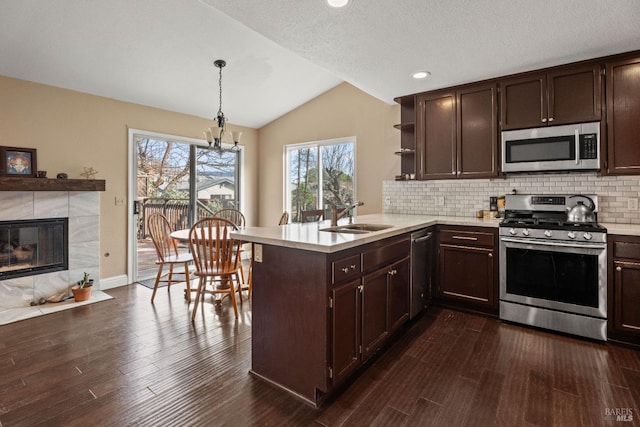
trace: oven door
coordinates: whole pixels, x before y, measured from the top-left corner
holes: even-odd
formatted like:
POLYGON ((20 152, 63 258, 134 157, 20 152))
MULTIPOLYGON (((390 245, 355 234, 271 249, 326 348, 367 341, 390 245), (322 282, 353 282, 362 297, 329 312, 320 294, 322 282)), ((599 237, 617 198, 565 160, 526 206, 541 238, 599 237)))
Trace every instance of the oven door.
POLYGON ((593 243, 551 242, 544 240, 502 237, 500 241, 500 300, 555 310, 606 319, 606 243, 593 243))

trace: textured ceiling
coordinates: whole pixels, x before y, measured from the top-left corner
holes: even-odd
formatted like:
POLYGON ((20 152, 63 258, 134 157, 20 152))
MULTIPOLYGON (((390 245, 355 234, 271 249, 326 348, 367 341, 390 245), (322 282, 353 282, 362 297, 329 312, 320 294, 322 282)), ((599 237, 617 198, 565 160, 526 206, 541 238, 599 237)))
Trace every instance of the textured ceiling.
POLYGON ((212 65, 213 59, 224 58, 228 64, 223 71, 223 109, 231 123, 258 128, 345 80, 389 104, 396 96, 599 56, 640 49, 640 0, 479 0, 467 1, 435 0, 353 0, 345 9, 329 9, 323 0, 108 0, 0 0, 0 74, 208 118, 214 117, 218 106, 217 70, 212 65), (409 77, 412 72, 423 69, 433 73, 427 80, 415 81, 409 77))

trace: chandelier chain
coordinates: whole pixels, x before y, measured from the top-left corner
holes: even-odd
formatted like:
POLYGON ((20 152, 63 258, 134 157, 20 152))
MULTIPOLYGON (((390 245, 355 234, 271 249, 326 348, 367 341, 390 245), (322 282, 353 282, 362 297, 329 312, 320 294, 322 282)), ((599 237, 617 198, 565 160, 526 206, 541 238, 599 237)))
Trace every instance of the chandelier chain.
POLYGON ((219 107, 218 114, 219 116, 222 112, 222 67, 219 67, 219 107))

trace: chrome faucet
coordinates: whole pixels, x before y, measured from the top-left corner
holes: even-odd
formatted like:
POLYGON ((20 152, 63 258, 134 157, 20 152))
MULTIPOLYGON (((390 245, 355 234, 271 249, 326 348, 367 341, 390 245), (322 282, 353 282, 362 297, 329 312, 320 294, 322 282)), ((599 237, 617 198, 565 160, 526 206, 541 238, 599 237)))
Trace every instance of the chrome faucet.
POLYGON ((331 226, 333 227, 337 226, 337 221, 345 216, 349 216, 349 224, 352 224, 352 211, 355 207, 364 205, 363 202, 358 201, 349 206, 344 208, 338 212, 336 205, 332 205, 331 210, 331 226))

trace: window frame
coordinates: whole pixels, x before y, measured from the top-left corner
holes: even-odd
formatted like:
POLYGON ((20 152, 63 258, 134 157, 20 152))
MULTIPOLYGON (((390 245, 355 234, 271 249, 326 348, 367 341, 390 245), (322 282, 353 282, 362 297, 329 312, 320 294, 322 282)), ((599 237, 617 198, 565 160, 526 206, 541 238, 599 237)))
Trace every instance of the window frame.
MULTIPOLYGON (((290 186, 291 182, 291 152, 299 149, 310 148, 318 148, 318 169, 323 170, 321 147, 345 144, 352 144, 353 148, 353 199, 357 201, 357 140, 356 136, 350 136, 331 139, 305 142, 301 143, 285 144, 283 148, 284 169, 283 190, 284 195, 283 200, 283 211, 288 211, 293 218, 292 205, 292 199, 290 186)), ((318 209, 325 209, 323 196, 324 180, 323 173, 318 173, 318 190, 317 199, 319 204, 318 209)))

